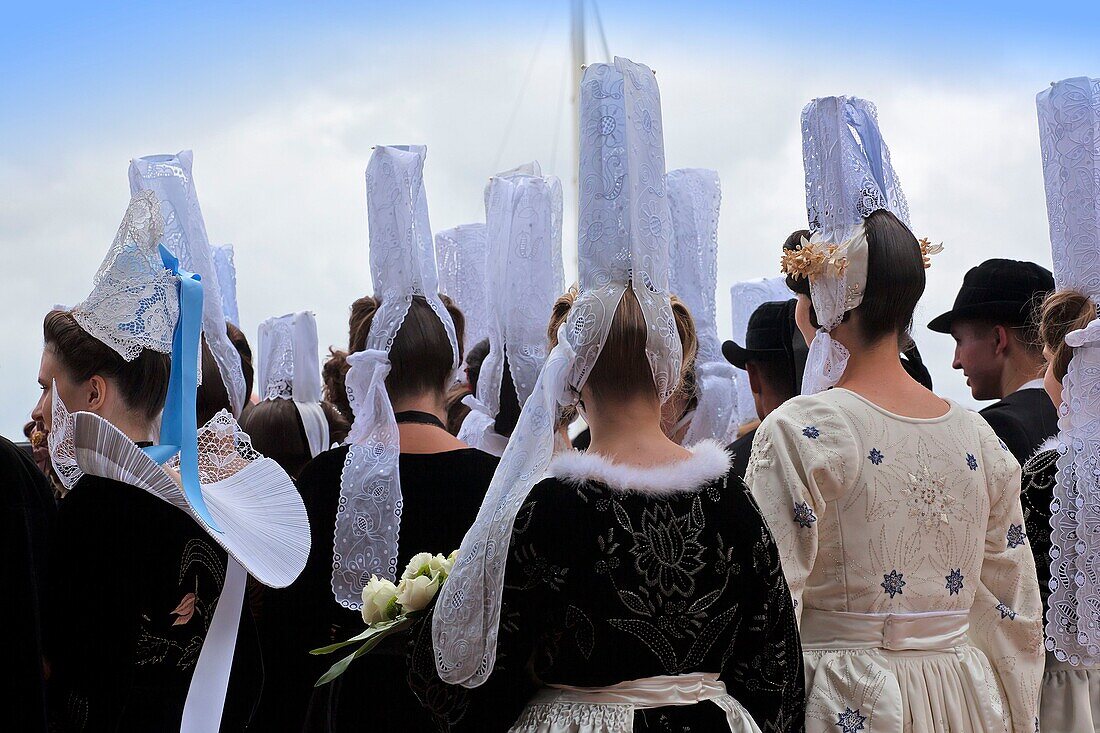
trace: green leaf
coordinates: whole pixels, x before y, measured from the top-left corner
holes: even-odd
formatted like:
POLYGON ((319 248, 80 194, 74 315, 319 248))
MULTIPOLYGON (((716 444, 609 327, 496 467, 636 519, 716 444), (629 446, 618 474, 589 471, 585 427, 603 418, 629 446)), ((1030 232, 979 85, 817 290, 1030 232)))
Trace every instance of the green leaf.
POLYGON ((330 682, 344 673, 354 660, 368 653, 381 643, 383 639, 406 628, 411 625, 413 619, 406 616, 396 621, 391 625, 370 637, 360 648, 335 664, 315 683, 315 687, 319 687, 330 682))
POLYGON ((374 636, 388 632, 394 626, 406 620, 407 616, 400 616, 396 618, 388 621, 378 622, 369 626, 361 633, 347 640, 324 647, 309 651, 311 655, 317 655, 328 654, 355 643, 373 638, 374 636))

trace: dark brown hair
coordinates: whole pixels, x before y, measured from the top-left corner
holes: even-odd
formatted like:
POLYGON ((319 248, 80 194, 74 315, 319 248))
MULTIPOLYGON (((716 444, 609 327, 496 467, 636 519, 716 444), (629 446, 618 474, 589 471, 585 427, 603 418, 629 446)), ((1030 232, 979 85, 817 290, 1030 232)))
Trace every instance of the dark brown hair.
MULTIPOLYGON (((453 352, 441 321, 423 296, 415 296, 389 350, 390 372, 386 380, 387 391, 392 399, 429 392, 443 394, 450 386, 453 363, 453 352)), ((349 322, 349 353, 355 353, 364 350, 374 317, 382 302, 378 297, 366 296, 354 301, 349 322)), ((347 369, 347 352, 333 351, 323 370, 326 392, 337 405, 336 392, 342 391, 347 369)), ((460 359, 463 351, 464 317, 448 296, 439 295, 454 324, 460 359)))
MULTIPOLYGON (((867 236, 867 281, 861 305, 843 316, 846 322, 852 312, 858 312, 857 324, 859 337, 868 345, 892 334, 897 334, 900 348, 907 348, 912 344, 909 334, 916 306, 925 289, 926 277, 923 256, 917 240, 908 227, 888 210, 877 210, 863 221, 867 236)), ((787 285, 796 294, 810 296, 810 284, 806 278, 795 279, 788 274, 787 285)), ((809 231, 801 230, 791 234, 784 244, 784 250, 799 249, 802 236, 809 236, 809 231)), ((816 314, 811 308, 811 323, 816 328, 821 327, 816 314)))
POLYGON ((77 382, 85 382, 96 374, 115 383, 126 406, 139 413, 148 421, 154 420, 164 407, 170 372, 170 356, 145 348, 135 360, 127 362, 117 352, 86 332, 69 312, 54 310, 47 314, 43 323, 43 334, 46 347, 51 349, 70 378, 77 382))
MULTIPOLYGON (((648 328, 643 313, 632 288, 628 287, 621 298, 610 328, 599 355, 585 382, 595 398, 612 399, 632 396, 642 391, 658 392, 646 352, 648 328)), ((672 296, 672 308, 677 330, 682 344, 683 358, 680 374, 676 375, 676 389, 684 390, 686 385, 685 377, 694 367, 698 343, 694 322, 687 308, 676 296, 672 296)), ((567 318, 577 294, 573 289, 559 298, 554 305, 548 331, 551 346, 557 345, 557 329, 567 318)), ((684 392, 690 399, 695 395, 684 392)))
POLYGON ((1056 291, 1049 294, 1042 304, 1039 320, 1039 337, 1042 343, 1052 354, 1051 362, 1054 375, 1060 382, 1064 380, 1074 349, 1065 343, 1065 336, 1072 331, 1084 328, 1096 317, 1097 311, 1095 304, 1086 296, 1076 291, 1056 291))
MULTIPOLYGON (((293 401, 285 399, 262 400, 248 409, 240 420, 241 427, 250 437, 253 445, 261 454, 274 460, 292 477, 296 478, 303 468, 312 458, 301 416, 293 401)), ((330 442, 343 443, 349 428, 348 421, 330 404, 322 401, 321 405, 329 426, 330 442)))

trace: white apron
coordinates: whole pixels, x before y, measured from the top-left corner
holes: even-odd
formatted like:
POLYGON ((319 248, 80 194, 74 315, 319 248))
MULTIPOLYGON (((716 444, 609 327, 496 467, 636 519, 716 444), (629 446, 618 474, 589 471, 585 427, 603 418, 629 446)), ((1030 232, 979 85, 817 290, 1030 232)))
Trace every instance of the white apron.
POLYGON ((707 702, 713 703, 725 711, 731 733, 761 733, 759 729, 743 706, 727 693, 724 683, 714 673, 690 673, 674 676, 659 676, 624 682, 601 688, 583 688, 558 685, 548 686, 534 696, 511 729, 509 733, 630 733, 633 729, 635 710, 671 706, 681 706, 707 702))

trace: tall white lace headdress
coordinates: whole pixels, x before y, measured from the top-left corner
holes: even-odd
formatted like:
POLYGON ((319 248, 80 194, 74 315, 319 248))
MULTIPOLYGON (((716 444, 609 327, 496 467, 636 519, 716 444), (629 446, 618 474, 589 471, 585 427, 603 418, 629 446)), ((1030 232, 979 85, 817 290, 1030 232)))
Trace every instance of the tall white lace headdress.
POLYGON ((810 347, 802 387, 803 394, 817 393, 835 385, 843 375, 849 355, 848 349, 830 337, 830 332, 842 322, 844 315, 862 302, 867 279, 867 245, 864 220, 877 210, 889 210, 909 227, 908 206, 891 163, 889 151, 879 131, 876 109, 871 102, 855 97, 840 96, 814 99, 802 111, 802 132, 808 218, 812 237, 802 248, 808 252, 815 249, 825 258, 820 273, 810 277, 811 297, 820 328, 810 347))
POLYGON ((202 283, 178 267, 178 262, 160 243, 165 229, 159 200, 153 191, 145 190, 134 193, 113 244, 95 276, 92 294, 70 311, 82 328, 131 362, 146 349, 172 354, 172 372, 161 429, 161 444, 142 449, 106 419, 88 412, 69 413, 54 388, 53 420, 48 440, 53 463, 64 486, 72 489, 85 473, 135 486, 187 513, 228 555, 224 584, 197 661, 184 708, 181 731, 191 733, 219 728, 248 574, 271 587, 287 587, 304 568, 310 545, 310 531, 304 506, 292 480, 276 462, 259 454, 228 412, 222 409, 203 428, 195 430, 195 393, 203 294, 202 283))
POLYGON ((164 244, 179 260, 183 268, 200 276, 204 285, 203 314, 203 331, 208 346, 216 362, 231 402, 234 415, 239 416, 247 400, 246 385, 239 353, 229 339, 225 328, 226 318, 223 306, 220 283, 198 201, 192 173, 193 155, 191 151, 182 151, 175 155, 156 155, 137 158, 131 161, 129 171, 131 194, 150 189, 157 194, 164 216, 164 244))
POLYGON ((666 194, 662 120, 657 82, 650 68, 618 57, 613 64, 593 64, 585 70, 581 90, 581 138, 579 216, 579 294, 526 403, 477 516, 462 542, 457 563, 434 608, 433 635, 437 669, 445 681, 473 688, 485 682, 495 664, 502 591, 510 538, 516 515, 534 484, 543 477, 552 456, 560 406, 573 403, 595 364, 624 292, 631 287, 650 328, 646 351, 659 397, 664 402, 677 387, 681 370, 682 350, 670 305, 667 276, 671 221, 666 194))
MULTIPOLYGON (((487 203, 488 277, 482 288, 488 293, 489 351, 481 367, 477 387, 477 397, 468 396, 462 401, 471 408, 458 434, 459 440, 500 457, 508 440, 494 431, 494 421, 500 410, 500 394, 506 358, 519 403, 523 405, 532 391, 547 353, 546 328, 555 300, 563 293, 564 279, 561 252, 562 222, 562 188, 558 178, 510 172, 493 177, 489 185, 487 203)), ((537 164, 529 164, 525 169, 537 170, 537 164)))
MULTIPOLYGON (((1100 662, 1100 479, 1096 467, 1100 459, 1100 433, 1095 429, 1100 412, 1100 318, 1083 329, 1067 334, 1065 340, 1074 350, 1064 379, 1059 421, 1061 449, 1051 509, 1051 593, 1046 621, 1046 645, 1059 661, 1093 666, 1100 662)), ((1036 95, 1055 284, 1058 290, 1075 290, 1100 304, 1100 79, 1077 77, 1058 82, 1036 95)))
POLYGON ((668 198, 673 222, 673 238, 670 250, 670 288, 685 304, 692 314, 697 331, 698 349, 695 365, 697 404, 683 441, 686 446, 704 439, 718 440, 724 446, 734 441, 738 427, 737 412, 736 369, 722 356, 716 321, 718 221, 721 198, 720 180, 716 171, 704 169, 676 169, 667 174, 668 198))
POLYGON ((240 322, 237 301, 237 284, 234 251, 233 244, 212 245, 212 252, 214 268, 217 275, 225 320, 240 328, 240 322))
MULTIPOLYGON (((749 319, 759 306, 767 302, 789 300, 794 296, 786 284, 785 277, 760 278, 738 282, 730 287, 733 341, 745 345, 749 319)), ((737 424, 741 426, 759 419, 746 371, 735 367, 737 398, 737 424)))
POLYGON ((450 297, 464 316, 464 342, 468 350, 488 336, 488 294, 486 285, 487 252, 486 225, 482 223, 472 223, 437 232, 435 236, 435 246, 438 270, 440 292, 450 297))
POLYGON ((336 600, 346 608, 361 608, 363 588, 372 575, 395 579, 402 500, 398 469, 399 445, 397 424, 384 382, 390 370, 389 350, 415 296, 422 296, 441 321, 452 347, 456 370, 461 359, 454 324, 438 294, 437 275, 423 177, 425 146, 376 146, 366 170, 370 265, 375 294, 382 301, 374 316, 364 350, 350 355, 346 386, 354 419, 348 439, 350 449, 343 468, 334 539, 332 586, 336 600))
POLYGON ((300 312, 268 319, 260 324, 258 335, 258 381, 261 400, 285 399, 293 402, 301 418, 311 455, 315 457, 330 447, 329 423, 321 405, 322 389, 317 328, 315 316, 312 312, 300 312))

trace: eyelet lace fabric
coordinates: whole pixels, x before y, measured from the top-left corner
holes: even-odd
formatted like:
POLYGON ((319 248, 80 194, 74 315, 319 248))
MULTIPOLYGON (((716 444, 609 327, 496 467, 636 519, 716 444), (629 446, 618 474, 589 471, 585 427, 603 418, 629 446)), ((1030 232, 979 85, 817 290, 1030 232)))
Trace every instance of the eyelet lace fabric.
MULTIPOLYGON (((1059 422, 1061 446, 1051 510, 1051 592, 1046 622, 1046 647, 1059 661, 1094 666, 1100 662, 1100 476, 1096 470, 1100 457, 1100 436, 1095 429, 1100 410, 1100 319, 1082 330, 1067 335, 1066 343, 1075 348, 1064 380, 1059 422)), ((1057 82, 1036 97, 1055 281, 1058 290, 1075 290, 1100 303, 1100 80, 1080 77, 1057 82)))
POLYGON ((111 247, 95 275, 93 290, 86 299, 70 311, 74 318, 83 329, 114 350, 128 362, 137 358, 145 347, 163 353, 171 353, 173 335, 179 316, 179 304, 176 290, 178 279, 164 267, 157 248, 163 233, 163 220, 157 195, 149 191, 137 193, 132 197, 111 247))
POLYGON ((439 290, 450 297, 462 311, 465 321, 465 342, 469 349, 489 336, 488 291, 486 284, 487 250, 486 224, 473 223, 435 233, 435 244, 439 281, 439 290))
MULTIPOLYGON (((732 326, 733 340, 744 347, 750 317, 759 306, 767 302, 791 300, 794 296, 787 287, 784 277, 754 279, 735 283, 730 290, 732 310, 732 326)), ((741 425, 758 420, 755 404, 749 384, 747 372, 735 367, 737 397, 736 402, 737 409, 736 422, 741 425)))
POLYGON ((558 178, 513 173, 495 176, 490 183, 486 215, 489 268, 484 288, 488 293, 488 321, 490 349, 482 365, 477 386, 478 402, 464 422, 460 437, 475 447, 484 448, 483 443, 495 438, 485 430, 486 418, 494 419, 500 410, 500 393, 506 356, 510 374, 521 406, 530 395, 547 354, 545 323, 556 299, 564 290, 561 252, 562 190, 558 178))
POLYGON ((237 301, 237 283, 234 252, 233 244, 212 245, 212 254, 214 267, 217 274, 225 319, 229 322, 239 327, 240 323, 237 301))
POLYGON ((837 245, 837 259, 842 258, 847 266, 829 270, 810 280, 811 297, 821 330, 811 345, 803 383, 803 394, 812 394, 835 385, 843 374, 847 358, 846 350, 832 338, 821 338, 842 322, 845 313, 859 306, 862 301, 867 279, 867 245, 863 221, 877 210, 889 210, 909 227, 908 205, 890 160, 889 150, 881 136, 875 106, 868 100, 843 96, 814 99, 802 111, 802 131, 808 219, 814 242, 820 246, 837 245))
POLYGON ((735 439, 738 425, 736 370, 722 355, 716 320, 718 221, 721 199, 720 181, 716 171, 702 169, 678 169, 667 173, 667 189, 673 228, 669 274, 670 290, 684 301, 693 316, 698 336, 698 352, 696 358, 697 407, 683 442, 690 445, 704 439, 713 439, 727 445, 735 439))
POLYGON ((342 473, 334 539, 332 586, 336 601, 347 608, 360 609, 362 589, 372 574, 395 579, 402 499, 398 467, 399 449, 397 424, 384 383, 390 368, 388 352, 415 296, 423 296, 443 325, 453 351, 456 370, 460 359, 454 325, 438 294, 437 275, 423 177, 425 146, 378 147, 374 151, 366 172, 371 271, 376 293, 382 300, 370 328, 365 351, 350 355, 346 386, 355 418, 348 438, 350 448, 342 473))
POLYGON ((159 198, 164 216, 164 244, 179 260, 184 269, 199 275, 203 282, 203 334, 217 365, 236 416, 240 414, 247 399, 245 382, 240 356, 228 337, 219 279, 198 201, 192 174, 192 151, 183 151, 175 155, 159 155, 131 160, 129 172, 131 192, 152 191, 159 198))
POLYGON ((614 64, 594 64, 585 69, 581 91, 580 214, 578 224, 580 293, 523 409, 476 519, 460 546, 458 561, 436 604, 432 627, 437 669, 444 681, 474 688, 487 680, 495 665, 502 593, 509 542, 516 515, 534 484, 544 475, 553 453, 556 423, 561 405, 572 403, 594 365, 626 287, 633 287, 650 330, 647 351, 658 393, 663 402, 677 386, 682 354, 668 295, 668 253, 672 227, 666 192, 660 99, 656 80, 649 67, 616 57, 614 64))

